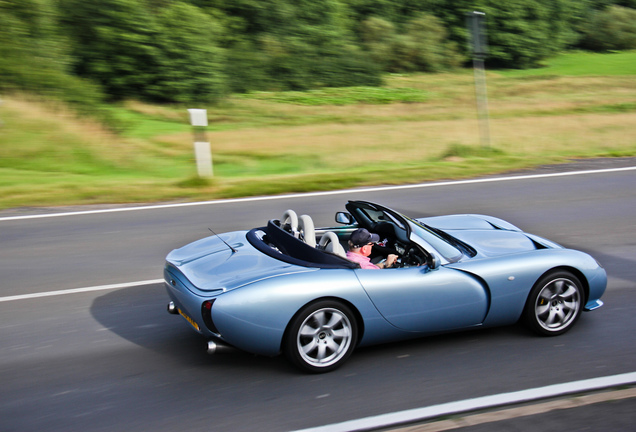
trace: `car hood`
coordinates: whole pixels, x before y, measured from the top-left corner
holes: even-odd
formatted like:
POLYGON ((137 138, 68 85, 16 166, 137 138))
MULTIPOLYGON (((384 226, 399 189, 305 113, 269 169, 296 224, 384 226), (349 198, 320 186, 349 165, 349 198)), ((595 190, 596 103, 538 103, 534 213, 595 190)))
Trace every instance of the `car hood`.
POLYGON ((451 215, 422 218, 417 219, 427 225, 444 230, 500 230, 516 231, 521 232, 521 230, 512 224, 502 219, 487 215, 471 214, 459 214, 455 215, 451 215))
POLYGON ((538 243, 539 238, 525 233, 515 226, 501 219, 483 215, 464 214, 457 215, 442 216, 418 219, 421 222, 432 227, 440 229, 474 248, 481 257, 491 257, 534 250, 551 246, 544 242, 538 243))
POLYGON ((220 234, 220 236, 212 236, 194 242, 169 253, 165 260, 179 269, 190 282, 198 289, 205 292, 216 291, 228 291, 256 281, 287 274, 313 271, 317 269, 300 267, 277 260, 266 255, 257 250, 246 240, 245 231, 220 234))
POLYGON ((445 230, 452 236, 471 246, 482 256, 491 257, 533 250, 537 250, 537 244, 522 233, 517 232, 492 230, 488 231, 484 230, 445 230))

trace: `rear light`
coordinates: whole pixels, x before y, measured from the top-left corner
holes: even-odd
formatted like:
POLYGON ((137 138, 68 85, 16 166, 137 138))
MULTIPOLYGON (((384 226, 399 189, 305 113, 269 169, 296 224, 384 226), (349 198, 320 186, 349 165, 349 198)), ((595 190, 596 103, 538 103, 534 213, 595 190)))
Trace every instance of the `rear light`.
POLYGON ((203 320, 207 328, 212 332, 216 334, 220 334, 218 330, 214 324, 212 319, 211 312, 212 307, 216 299, 211 299, 213 300, 208 300, 204 301, 201 307, 201 311, 203 320))

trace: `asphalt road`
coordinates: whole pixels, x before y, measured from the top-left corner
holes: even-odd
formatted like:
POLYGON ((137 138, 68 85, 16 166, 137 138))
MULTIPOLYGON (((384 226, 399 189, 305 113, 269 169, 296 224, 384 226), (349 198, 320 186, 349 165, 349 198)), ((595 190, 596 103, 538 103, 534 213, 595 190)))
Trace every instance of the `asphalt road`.
MULTIPOLYGON (((167 297, 161 284, 83 293, 0 302, 0 431, 80 431, 257 430, 278 431, 299 429, 470 398, 635 371, 636 289, 636 170, 620 172, 436 186, 401 190, 361 191, 337 195, 300 197, 46 218, 10 220, 5 217, 34 213, 27 210, 0 213, 0 297, 155 279, 161 278, 163 259, 170 250, 215 231, 221 232, 263 225, 266 219, 278 217, 288 208, 312 215, 317 225, 333 225, 333 216, 349 198, 377 201, 416 217, 452 213, 485 213, 505 219, 528 231, 592 254, 607 268, 610 283, 601 309, 584 315, 572 332, 556 338, 538 338, 519 326, 434 337, 359 350, 339 371, 319 376, 299 374, 281 358, 262 358, 238 352, 212 357, 204 353, 204 342, 180 318, 165 313, 167 297)), ((636 166, 636 160, 618 160, 624 166, 636 166)), ((604 169, 612 162, 600 161, 604 169)), ((557 172, 565 168, 545 168, 557 172)))

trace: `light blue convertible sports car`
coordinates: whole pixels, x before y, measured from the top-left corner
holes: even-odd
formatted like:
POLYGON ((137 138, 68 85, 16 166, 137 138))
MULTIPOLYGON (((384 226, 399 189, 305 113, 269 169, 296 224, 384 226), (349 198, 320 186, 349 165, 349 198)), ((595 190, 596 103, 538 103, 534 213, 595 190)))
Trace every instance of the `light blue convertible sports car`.
POLYGON ((311 218, 288 210, 280 220, 271 220, 263 227, 211 236, 172 251, 166 258, 164 277, 170 300, 168 312, 181 315, 193 328, 208 339, 208 349, 211 353, 223 346, 231 346, 256 354, 272 356, 282 353, 296 366, 308 372, 326 372, 342 366, 356 347, 463 329, 509 325, 521 320, 541 335, 559 335, 571 328, 583 311, 598 308, 607 283, 606 271, 591 256, 522 231, 511 224, 495 217, 466 214, 413 219, 380 205, 362 201, 349 201, 346 205, 347 212, 337 212, 336 219, 340 226, 333 228, 315 228, 311 218), (380 235, 381 241, 373 246, 372 263, 381 260, 391 253, 400 257, 392 269, 362 269, 344 256, 350 234, 360 226, 380 235))

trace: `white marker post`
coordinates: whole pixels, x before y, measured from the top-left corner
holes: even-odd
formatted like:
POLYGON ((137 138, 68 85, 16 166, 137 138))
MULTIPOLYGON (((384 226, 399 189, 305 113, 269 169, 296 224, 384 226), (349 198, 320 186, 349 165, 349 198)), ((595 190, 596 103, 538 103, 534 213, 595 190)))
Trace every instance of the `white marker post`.
POLYGON ((205 129, 208 125, 207 116, 207 111, 204 109, 188 109, 190 116, 190 121, 193 128, 194 141, 195 159, 196 157, 197 170, 199 177, 212 177, 213 175, 212 158, 210 144, 205 135, 205 129))
POLYGON ((485 13, 475 11, 468 14, 467 19, 470 37, 470 47, 473 57, 474 73, 476 98, 478 114, 481 146, 485 148, 490 147, 490 135, 488 105, 484 60, 488 51, 485 23, 485 13))

